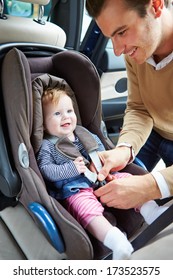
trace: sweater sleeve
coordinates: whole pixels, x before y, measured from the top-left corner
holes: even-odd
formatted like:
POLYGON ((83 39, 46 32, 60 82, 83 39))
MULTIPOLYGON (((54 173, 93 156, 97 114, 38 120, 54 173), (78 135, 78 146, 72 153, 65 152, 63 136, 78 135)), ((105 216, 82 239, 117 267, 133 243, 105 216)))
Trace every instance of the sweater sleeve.
POLYGON ((136 66, 134 62, 132 63, 130 59, 131 58, 126 58, 126 64, 128 79, 128 91, 127 106, 125 112, 124 120, 122 130, 119 138, 118 143, 125 142, 127 142, 132 145, 133 148, 135 152, 136 155, 142 146, 143 146, 147 139, 153 127, 153 120, 150 115, 146 109, 144 104, 143 103, 140 92, 138 83, 139 83, 137 75, 137 70, 136 66))

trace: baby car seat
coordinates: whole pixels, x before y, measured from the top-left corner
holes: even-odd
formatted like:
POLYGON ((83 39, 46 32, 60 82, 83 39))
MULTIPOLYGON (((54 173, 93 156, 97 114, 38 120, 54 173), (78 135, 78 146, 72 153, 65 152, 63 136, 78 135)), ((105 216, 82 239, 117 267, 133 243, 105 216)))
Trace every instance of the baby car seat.
MULTIPOLYGON (((45 183, 41 175, 36 162, 35 155, 39 148, 43 137, 42 112, 41 105, 41 93, 45 86, 50 86, 55 83, 59 79, 64 79, 73 91, 79 123, 100 137, 107 150, 114 146, 109 139, 102 133, 101 128, 102 115, 101 108, 100 83, 99 77, 95 67, 87 57, 77 52, 65 50, 59 50, 45 46, 38 45, 34 47, 23 47, 21 43, 15 48, 9 47, 9 51, 3 59, 2 68, 2 88, 4 107, 3 123, 6 119, 7 126, 4 130, 9 165, 15 169, 17 184, 5 183, 0 190, 6 197, 11 196, 17 197, 18 201, 30 214, 34 220, 45 232, 53 246, 56 247, 54 242, 50 239, 49 228, 44 228, 44 216, 45 214, 55 227, 55 238, 58 237, 63 246, 60 246, 60 259, 98 259, 111 258, 111 252, 99 242, 90 236, 68 212, 63 207, 60 203, 48 194, 45 183), (36 212, 32 209, 35 202, 36 204, 36 212), (9 194, 6 190, 8 185, 9 191, 15 195, 9 194)), ((125 210, 110 209, 106 208, 105 215, 111 222, 118 225, 130 237, 141 227, 143 220, 140 214, 136 213, 133 209, 125 210)), ((133 164, 127 166, 127 171, 133 174, 142 174, 146 172, 143 169, 133 164)), ((2 168, 1 173, 5 173, 0 176, 6 177, 6 172, 2 168)))

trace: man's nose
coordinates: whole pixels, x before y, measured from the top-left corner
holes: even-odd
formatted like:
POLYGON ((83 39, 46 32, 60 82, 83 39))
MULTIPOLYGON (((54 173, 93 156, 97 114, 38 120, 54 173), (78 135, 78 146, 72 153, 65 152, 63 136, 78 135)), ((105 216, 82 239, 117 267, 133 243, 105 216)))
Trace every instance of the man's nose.
POLYGON ((123 45, 120 41, 119 43, 117 39, 116 42, 113 40, 112 41, 114 53, 116 56, 119 56, 123 54, 125 49, 124 43, 123 45))

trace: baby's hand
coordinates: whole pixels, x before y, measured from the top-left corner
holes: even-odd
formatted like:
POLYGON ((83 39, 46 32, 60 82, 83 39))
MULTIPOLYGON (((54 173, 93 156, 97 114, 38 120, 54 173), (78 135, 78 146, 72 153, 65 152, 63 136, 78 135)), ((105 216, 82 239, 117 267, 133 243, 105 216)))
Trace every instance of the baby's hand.
POLYGON ((84 161, 82 157, 77 157, 74 161, 74 163, 77 169, 80 174, 83 173, 85 173, 86 169, 86 167, 84 161))
POLYGON ((92 173, 97 173, 96 169, 92 161, 89 165, 89 167, 88 167, 90 171, 94 172, 92 173))

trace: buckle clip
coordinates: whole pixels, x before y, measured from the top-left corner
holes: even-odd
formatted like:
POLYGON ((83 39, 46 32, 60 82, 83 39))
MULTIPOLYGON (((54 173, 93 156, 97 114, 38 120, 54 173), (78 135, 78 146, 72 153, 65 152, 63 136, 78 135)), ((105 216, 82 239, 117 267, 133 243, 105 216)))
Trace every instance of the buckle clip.
POLYGON ((96 190, 101 187, 107 184, 106 180, 101 181, 97 180, 93 185, 93 189, 96 190))

